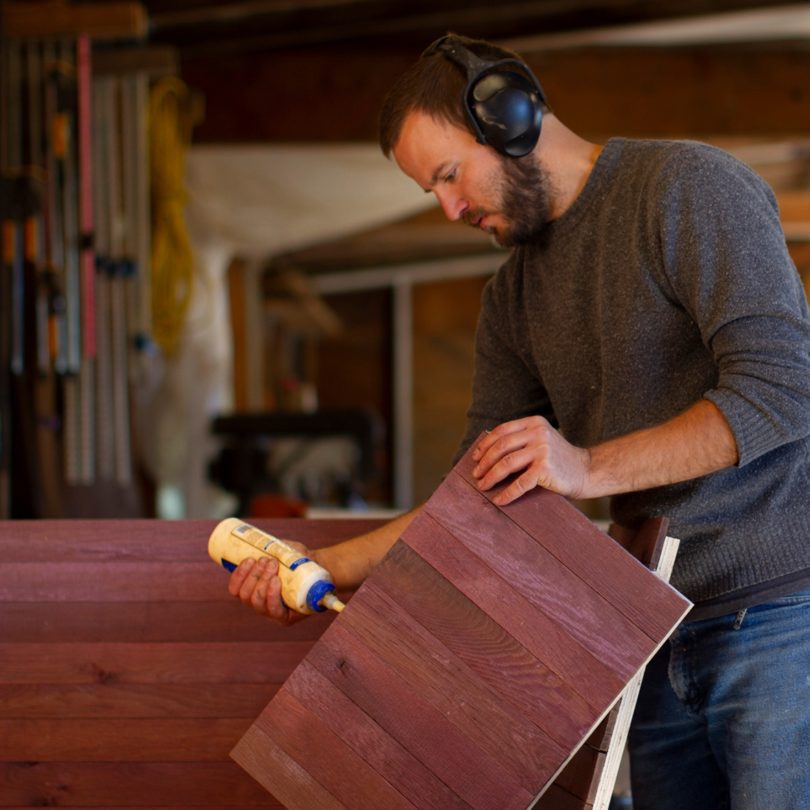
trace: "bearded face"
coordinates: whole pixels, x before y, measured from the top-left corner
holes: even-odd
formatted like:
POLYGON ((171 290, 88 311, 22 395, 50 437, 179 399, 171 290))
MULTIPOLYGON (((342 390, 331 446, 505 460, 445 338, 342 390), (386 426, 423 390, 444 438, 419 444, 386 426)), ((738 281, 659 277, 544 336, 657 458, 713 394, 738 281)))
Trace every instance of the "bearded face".
POLYGON ((528 243, 536 237, 550 218, 549 183, 547 172, 530 156, 524 159, 516 159, 504 156, 501 161, 503 171, 499 190, 502 203, 502 211, 509 224, 502 233, 496 235, 497 242, 504 247, 512 247, 528 243))
MULTIPOLYGON (((530 156, 518 159, 501 156, 499 163, 499 171, 493 172, 488 180, 491 186, 491 196, 498 200, 498 212, 506 222, 506 226, 486 228, 500 246, 508 248, 528 243, 536 237, 550 218, 549 181, 547 172, 530 156)), ((492 211, 476 208, 465 212, 463 216, 465 223, 477 227, 480 220, 492 211)))

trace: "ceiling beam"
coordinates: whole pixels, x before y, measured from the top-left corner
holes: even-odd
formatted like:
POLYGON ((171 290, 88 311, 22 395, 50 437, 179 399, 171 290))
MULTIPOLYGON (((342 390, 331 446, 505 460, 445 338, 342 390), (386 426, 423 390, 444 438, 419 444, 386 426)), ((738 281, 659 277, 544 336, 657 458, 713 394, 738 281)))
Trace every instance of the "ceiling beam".
POLYGON ((48 0, 44 2, 31 2, 10 2, 0 3, 0 26, 5 37, 22 39, 85 34, 96 40, 109 40, 145 37, 147 32, 148 21, 145 8, 141 2, 71 3, 61 0, 48 0))
MULTIPOLYGON (((736 15, 764 14, 774 8, 777 21, 804 5, 798 0, 597 0, 504 0, 495 4, 488 0, 347 0, 244 0, 228 3, 209 0, 147 0, 152 36, 183 48, 185 55, 278 50, 288 48, 351 44, 357 47, 417 48, 450 30, 488 39, 542 34, 542 41, 553 35, 604 35, 604 30, 682 21, 686 27, 712 20, 706 11, 724 15, 720 33, 726 38, 736 15)), ((761 22, 755 27, 758 35, 767 29, 761 22)))
MULTIPOLYGON (((803 137, 810 131, 810 45, 804 41, 730 46, 584 48, 529 55, 528 62, 538 75, 558 116, 582 136, 601 141, 612 135, 703 138, 733 136, 776 138, 803 137)), ((417 57, 413 52, 367 49, 356 51, 349 49, 300 49, 253 55, 249 61, 236 55, 205 59, 183 60, 181 70, 187 82, 204 93, 207 105, 207 120, 195 131, 196 140, 211 142, 355 141, 376 139, 376 121, 383 97, 395 79, 417 57)))

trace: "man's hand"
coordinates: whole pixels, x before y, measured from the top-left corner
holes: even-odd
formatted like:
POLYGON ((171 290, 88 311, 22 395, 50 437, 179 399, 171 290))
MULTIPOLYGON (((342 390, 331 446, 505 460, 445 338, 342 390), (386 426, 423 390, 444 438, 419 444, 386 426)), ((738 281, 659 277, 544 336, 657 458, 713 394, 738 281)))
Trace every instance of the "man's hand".
POLYGON ((488 490, 514 473, 518 475, 493 501, 499 505, 506 505, 537 485, 571 498, 592 498, 637 491, 693 479, 727 468, 739 462, 739 457, 735 437, 723 413, 710 400, 700 400, 682 412, 663 423, 612 439, 585 449, 571 445, 543 418, 535 416, 500 424, 479 441, 473 452, 476 465, 473 473, 481 490, 488 490))
MULTIPOLYGON (((266 557, 258 560, 246 559, 231 574, 228 587, 229 593, 240 600, 243 604, 283 625, 288 625, 306 617, 287 607, 281 599, 281 581, 278 575, 278 560, 266 557)), ((290 544, 300 548, 306 556, 306 549, 298 544, 290 544)))
POLYGON ((584 497, 591 460, 589 451, 569 444, 543 417, 533 416, 522 419, 503 423, 485 435, 478 443, 473 452, 473 458, 477 463, 473 473, 481 490, 489 490, 513 474, 519 475, 493 499, 496 505, 506 505, 537 486, 574 498, 584 497))
MULTIPOLYGON (((418 507, 365 534, 330 546, 319 547, 311 552, 302 544, 284 540, 287 544, 299 549, 303 556, 309 557, 330 572, 337 590, 352 591, 361 584, 420 511, 418 507)), ((243 604, 281 624, 290 625, 306 616, 288 608, 281 598, 281 584, 278 574, 278 562, 270 557, 259 561, 245 560, 231 574, 228 588, 231 595, 240 599, 243 604)))

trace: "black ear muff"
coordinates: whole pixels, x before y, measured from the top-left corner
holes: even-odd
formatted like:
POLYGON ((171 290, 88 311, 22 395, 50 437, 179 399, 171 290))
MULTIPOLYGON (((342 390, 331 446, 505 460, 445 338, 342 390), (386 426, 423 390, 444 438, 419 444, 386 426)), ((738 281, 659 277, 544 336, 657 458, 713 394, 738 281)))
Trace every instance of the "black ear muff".
POLYGON ((516 59, 486 60, 473 53, 454 36, 444 36, 427 48, 423 55, 441 52, 464 69, 468 78, 464 93, 464 106, 478 141, 493 147, 502 154, 512 157, 521 157, 532 151, 540 135, 545 97, 537 79, 524 63, 516 59))
POLYGON ((506 155, 520 157, 532 151, 540 135, 542 120, 542 103, 531 81, 517 72, 506 71, 486 74, 469 89, 468 107, 474 110, 474 114, 487 143, 506 155))

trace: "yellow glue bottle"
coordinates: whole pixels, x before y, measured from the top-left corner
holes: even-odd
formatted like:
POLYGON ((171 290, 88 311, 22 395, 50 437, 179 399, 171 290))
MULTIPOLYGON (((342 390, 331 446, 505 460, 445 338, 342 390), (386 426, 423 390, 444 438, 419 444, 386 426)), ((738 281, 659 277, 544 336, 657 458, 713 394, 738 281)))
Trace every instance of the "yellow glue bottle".
POLYGON ((282 599, 287 606, 304 615, 331 609, 339 613, 346 606, 334 593, 335 587, 328 571, 308 557, 279 539, 235 518, 229 518, 220 522, 214 529, 209 539, 208 548, 209 554, 215 562, 232 571, 246 558, 259 559, 263 557, 272 557, 278 560, 282 599))

